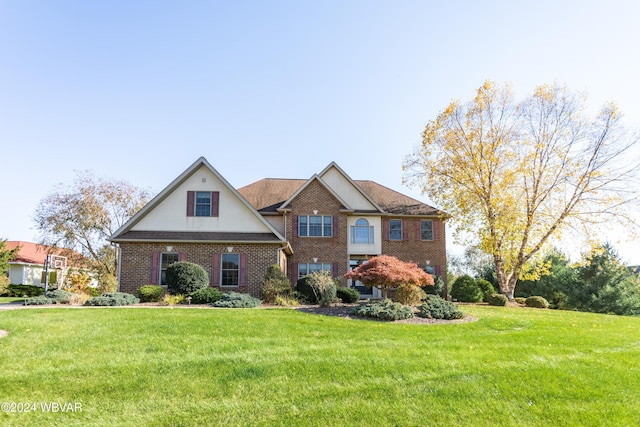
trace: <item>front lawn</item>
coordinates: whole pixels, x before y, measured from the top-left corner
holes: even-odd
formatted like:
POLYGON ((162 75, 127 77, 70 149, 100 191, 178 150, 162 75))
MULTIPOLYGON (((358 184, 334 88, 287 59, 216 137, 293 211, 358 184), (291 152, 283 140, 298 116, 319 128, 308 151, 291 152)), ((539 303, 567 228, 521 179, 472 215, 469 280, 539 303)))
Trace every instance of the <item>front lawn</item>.
POLYGON ((18 297, 0 297, 0 304, 5 304, 14 302, 19 301, 24 301, 24 298, 18 297))
POLYGON ((149 425, 153 426, 202 425, 431 425, 435 426, 558 425, 640 425, 640 318, 545 310, 467 306, 463 310, 480 319, 476 322, 447 325, 396 324, 322 316, 285 309, 109 308, 80 309, 64 308, 0 311, 0 328, 10 332, 0 340, 0 402, 14 403, 15 412, 0 414, 1 425, 149 425), (66 404, 65 411, 46 412, 51 401, 66 404))

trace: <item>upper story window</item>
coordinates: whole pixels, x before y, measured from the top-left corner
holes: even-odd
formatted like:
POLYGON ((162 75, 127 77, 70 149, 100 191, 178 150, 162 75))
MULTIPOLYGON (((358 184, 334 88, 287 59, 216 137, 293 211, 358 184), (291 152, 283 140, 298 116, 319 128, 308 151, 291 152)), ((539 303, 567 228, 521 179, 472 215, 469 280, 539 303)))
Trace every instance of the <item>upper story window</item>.
POLYGON ((369 222, 364 218, 360 218, 356 220, 356 221, 354 226, 351 226, 351 243, 356 244, 374 244, 374 227, 369 225, 369 222))
POLYGON ((211 208, 211 192, 202 192, 198 191, 200 192, 196 192, 195 201, 195 216, 210 216, 211 208))
POLYGON ((431 241, 434 240, 433 225, 433 221, 431 220, 421 220, 420 223, 420 239, 423 240, 427 240, 431 241))
POLYGON ((332 216, 314 215, 300 215, 298 218, 298 235, 302 237, 332 237, 333 234, 332 229, 332 216))
POLYGON ((389 240, 403 240, 402 220, 389 220, 389 240))
POLYGON ((219 209, 219 192, 215 191, 187 191, 187 216, 192 217, 194 216, 199 217, 217 217, 219 209))

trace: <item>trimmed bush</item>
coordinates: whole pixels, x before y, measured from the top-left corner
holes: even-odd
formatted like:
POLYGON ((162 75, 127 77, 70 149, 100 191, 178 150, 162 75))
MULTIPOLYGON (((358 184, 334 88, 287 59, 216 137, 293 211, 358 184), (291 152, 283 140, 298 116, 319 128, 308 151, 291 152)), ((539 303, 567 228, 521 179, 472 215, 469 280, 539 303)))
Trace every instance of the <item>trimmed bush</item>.
POLYGON ((435 295, 442 296, 444 291, 444 281, 442 277, 441 276, 437 276, 432 274, 432 275, 434 279, 434 285, 432 286, 425 286, 421 287, 425 292, 428 295, 435 295))
POLYGON ((191 299, 191 303, 196 304, 211 304, 216 302, 220 300, 222 293, 219 289, 215 288, 207 287, 198 290, 190 294, 191 299))
POLYGON ((413 318, 414 316, 413 310, 409 307, 390 300, 385 300, 373 303, 364 303, 352 308, 348 313, 361 317, 371 318, 380 320, 391 321, 413 318))
POLYGON ((525 305, 526 303, 526 298, 522 297, 517 297, 513 299, 516 300, 514 301, 520 305, 525 305))
POLYGON ((549 305, 548 301, 544 298, 540 296, 531 296, 527 298, 526 297, 525 304, 527 307, 536 308, 541 308, 545 309, 549 307, 549 305))
MULTIPOLYGON (((327 307, 336 300, 336 296, 337 288, 336 283, 328 271, 322 271, 320 272, 314 272, 306 276, 305 286, 309 288, 304 291, 310 292, 314 295, 313 299, 322 307, 327 307)), ((301 292, 306 298, 308 294, 301 292)))
POLYGON ((360 294, 358 290, 354 288, 341 287, 337 287, 336 292, 336 296, 344 303, 352 303, 357 302, 360 298, 360 294))
POLYGON ((139 288, 137 293, 139 298, 141 302, 159 302, 162 298, 164 294, 164 290, 161 286, 155 285, 146 285, 139 288))
POLYGON ((275 303, 276 298, 279 297, 289 298, 293 292, 291 282, 285 273, 280 268, 279 264, 273 264, 268 269, 263 281, 261 289, 261 294, 262 298, 265 303, 275 303))
POLYGON ((488 281, 482 278, 477 278, 476 282, 481 291, 483 295, 483 302, 489 302, 489 298, 493 295, 496 294, 496 291, 492 284, 488 281))
POLYGON ((25 300, 24 305, 45 305, 54 304, 55 301, 52 299, 42 295, 40 296, 31 297, 26 299, 25 300))
POLYGON ((398 287, 394 295, 394 301, 398 302, 405 305, 410 305, 414 306, 419 305, 422 301, 427 295, 424 290, 420 287, 415 285, 409 284, 403 284, 398 287))
POLYGON ((431 319, 442 319, 446 320, 459 319, 464 317, 464 313, 459 310, 458 306, 435 295, 428 295, 424 303, 418 307, 418 316, 431 319))
POLYGON ((166 271, 166 283, 171 293, 176 294, 190 294, 198 290, 209 286, 209 277, 204 268, 197 264, 184 261, 180 261, 170 265, 166 271))
POLYGON ((57 289, 55 290, 49 291, 45 293, 45 297, 49 298, 60 304, 66 304, 70 303, 71 299, 72 299, 73 295, 72 293, 61 289, 57 289))
POLYGON ((457 278, 452 285, 451 296, 458 301, 463 302, 480 302, 483 298, 483 294, 475 279, 468 275, 464 275, 457 278))
POLYGON ((508 304, 508 299, 505 295, 501 294, 496 294, 494 293, 487 298, 487 302, 492 306, 507 306, 508 304))
POLYGON ((301 295, 308 304, 319 304, 315 293, 313 289, 308 282, 309 276, 303 276, 296 282, 296 286, 295 290, 301 295))
POLYGON ((12 297, 21 297, 25 296, 30 297, 40 296, 44 294, 44 290, 42 287, 29 285, 17 285, 11 284, 13 285, 8 285, 7 290, 7 296, 12 297))
POLYGON ((229 292, 227 293, 223 293, 219 301, 212 303, 213 307, 230 308, 252 308, 260 306, 262 302, 261 300, 253 297, 248 294, 233 292, 229 292))
POLYGON ((89 298, 83 305, 90 306, 122 306, 136 304, 140 302, 138 298, 133 295, 126 293, 118 292, 113 293, 106 293, 100 296, 89 298))

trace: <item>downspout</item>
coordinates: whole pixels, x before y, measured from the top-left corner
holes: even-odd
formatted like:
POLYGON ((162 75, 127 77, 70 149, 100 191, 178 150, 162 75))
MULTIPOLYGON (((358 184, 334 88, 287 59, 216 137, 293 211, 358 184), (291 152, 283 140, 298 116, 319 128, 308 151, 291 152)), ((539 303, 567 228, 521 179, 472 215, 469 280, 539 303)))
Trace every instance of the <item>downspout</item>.
POLYGON ((118 285, 117 290, 119 293, 121 290, 121 249, 118 243, 111 242, 111 245, 115 247, 116 251, 117 269, 117 281, 118 285))

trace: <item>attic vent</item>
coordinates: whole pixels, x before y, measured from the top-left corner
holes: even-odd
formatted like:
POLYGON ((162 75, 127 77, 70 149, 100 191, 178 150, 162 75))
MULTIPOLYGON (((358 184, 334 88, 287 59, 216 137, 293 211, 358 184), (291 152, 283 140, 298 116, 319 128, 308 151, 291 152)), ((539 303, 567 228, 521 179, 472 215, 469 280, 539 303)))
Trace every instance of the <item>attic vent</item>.
POLYGON ((203 183, 206 182, 206 178, 203 177, 202 180, 203 183))

